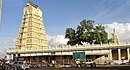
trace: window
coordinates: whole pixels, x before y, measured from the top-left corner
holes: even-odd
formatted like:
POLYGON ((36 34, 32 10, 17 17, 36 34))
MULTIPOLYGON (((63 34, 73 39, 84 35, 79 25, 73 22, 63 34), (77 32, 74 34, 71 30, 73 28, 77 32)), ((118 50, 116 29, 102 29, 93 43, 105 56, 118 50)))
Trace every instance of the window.
POLYGON ((108 57, 108 55, 105 55, 105 57, 108 57))
POLYGON ((51 54, 55 54, 55 52, 51 52, 51 54))
POLYGON ((99 55, 96 55, 96 58, 99 58, 99 55))
POLYGON ((36 60, 35 56, 34 58, 33 56, 33 60, 36 60))
POLYGON ((29 40, 26 41, 29 42, 29 40))
POLYGON ((30 33, 30 36, 32 36, 32 33, 30 33))
POLYGON ((30 42, 32 42, 32 39, 30 39, 30 42))
POLYGON ((31 28, 28 28, 28 31, 31 31, 31 28))
POLYGON ((67 59, 67 56, 63 56, 63 59, 67 59))
POLYGON ((20 54, 17 55, 20 56, 20 54))
POLYGON ((29 12, 33 11, 32 10, 32 7, 29 7, 29 12))
POLYGON ((27 36, 32 36, 32 33, 28 33, 27 36))
POLYGON ((29 36, 29 33, 26 35, 29 36))
POLYGON ((29 26, 32 26, 32 23, 29 23, 29 26))

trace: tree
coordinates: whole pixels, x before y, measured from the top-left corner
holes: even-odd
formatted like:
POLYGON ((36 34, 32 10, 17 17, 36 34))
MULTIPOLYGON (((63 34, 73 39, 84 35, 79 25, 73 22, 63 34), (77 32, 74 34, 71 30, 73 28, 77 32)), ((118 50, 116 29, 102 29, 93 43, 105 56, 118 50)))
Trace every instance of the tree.
POLYGON ((69 40, 67 44, 70 45, 74 45, 78 44, 82 45, 82 42, 86 42, 92 44, 94 41, 95 39, 95 44, 106 43, 108 42, 108 37, 107 39, 108 36, 106 31, 105 30, 104 26, 100 24, 95 27, 93 25, 94 21, 92 20, 87 20, 85 19, 79 23, 81 24, 77 26, 76 30, 72 29, 73 28, 68 28, 66 29, 65 38, 69 38, 69 40))
POLYGON ((109 40, 108 38, 108 43, 112 43, 112 38, 110 38, 109 40))
POLYGON ((68 38, 70 40, 66 43, 69 45, 75 45, 76 44, 75 39, 75 34, 76 34, 74 29, 70 28, 67 28, 66 31, 65 35, 66 33, 65 38, 68 38))
POLYGON ((80 38, 81 38, 82 42, 87 42, 91 44, 92 44, 94 36, 93 38, 93 34, 94 29, 93 25, 94 21, 92 20, 87 20, 87 22, 85 18, 84 20, 80 22, 81 27, 85 28, 84 29, 83 31, 84 31, 80 38))
POLYGON ((102 43, 108 43, 108 34, 105 30, 104 26, 100 24, 98 24, 95 28, 95 41, 96 39, 95 43, 97 44, 102 43))

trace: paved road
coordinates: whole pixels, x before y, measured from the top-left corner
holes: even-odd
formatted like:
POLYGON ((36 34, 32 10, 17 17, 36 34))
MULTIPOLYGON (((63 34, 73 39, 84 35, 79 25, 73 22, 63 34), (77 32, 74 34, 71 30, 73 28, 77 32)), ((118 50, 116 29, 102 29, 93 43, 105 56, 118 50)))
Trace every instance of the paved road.
MULTIPOLYGON (((130 70, 130 65, 117 65, 111 66, 113 65, 109 65, 103 66, 105 65, 99 65, 101 66, 93 67, 79 67, 81 68, 73 67, 65 67, 67 68, 64 67, 60 68, 48 67, 34 68, 28 69, 31 70, 130 70)), ((0 67, 0 70, 4 70, 5 69, 1 69, 0 67)), ((12 68, 12 70, 13 70, 13 69, 12 68)))
POLYGON ((59 68, 50 67, 46 67, 38 68, 28 69, 31 70, 130 70, 130 65, 117 65, 119 66, 115 65, 117 66, 99 66, 94 68, 90 67, 83 67, 79 68, 75 67, 61 68, 57 69, 59 68))

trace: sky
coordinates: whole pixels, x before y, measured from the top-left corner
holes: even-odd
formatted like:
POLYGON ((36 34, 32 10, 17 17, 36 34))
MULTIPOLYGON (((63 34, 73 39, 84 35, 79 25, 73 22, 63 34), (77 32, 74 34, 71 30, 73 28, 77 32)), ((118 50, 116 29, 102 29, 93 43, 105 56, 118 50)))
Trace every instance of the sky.
MULTIPOLYGON (((43 18, 44 24, 48 39, 49 43, 52 44, 56 45, 59 44, 64 44, 69 40, 65 39, 64 40, 65 31, 67 27, 71 27, 75 29, 83 19, 90 19, 95 21, 95 24, 104 24, 105 28, 106 26, 106 30, 109 34, 109 38, 110 36, 112 31, 112 27, 116 29, 116 33, 118 34, 121 41, 129 40, 130 38, 129 33, 130 35, 130 0, 29 0, 35 4, 37 4, 42 11, 43 13, 43 18)), ((23 10, 28 0, 3 0, 2 3, 2 21, 0 25, 0 50, 1 52, 5 51, 4 52, 9 48, 13 48, 18 32, 22 19, 23 14, 23 10)), ((0 56, 2 55, 1 53, 0 56)))

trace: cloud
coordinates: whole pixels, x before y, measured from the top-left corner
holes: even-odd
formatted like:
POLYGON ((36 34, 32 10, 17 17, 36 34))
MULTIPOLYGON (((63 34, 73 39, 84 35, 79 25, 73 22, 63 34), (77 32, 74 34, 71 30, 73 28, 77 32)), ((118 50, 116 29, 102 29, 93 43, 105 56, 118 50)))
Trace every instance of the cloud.
POLYGON ((0 50, 0 57, 3 57, 3 59, 6 54, 6 51, 4 50, 0 50))
POLYGON ((1 45, 0 52, 0 57, 4 57, 6 54, 6 50, 10 48, 14 48, 13 47, 15 43, 15 39, 13 38, 0 38, 0 47, 1 45))
POLYGON ((54 46, 58 45, 67 44, 68 39, 65 39, 64 35, 60 35, 50 36, 49 35, 47 36, 48 40, 49 46, 54 46))
POLYGON ((110 24, 104 24, 105 28, 108 33, 108 37, 111 38, 111 33, 114 31, 112 31, 114 27, 115 29, 117 34, 120 41, 121 42, 125 42, 126 40, 130 41, 130 23, 122 23, 114 22, 110 24))
POLYGON ((5 44, 13 42, 15 42, 15 39, 11 38, 1 38, 0 40, 0 44, 3 44, 1 43, 5 44))
MULTIPOLYGON (((113 27, 114 29, 115 27, 116 33, 118 36, 120 42, 123 43, 127 41, 127 39, 130 43, 130 23, 122 23, 114 22, 110 24, 104 24, 105 28, 105 29, 108 33, 108 38, 111 38, 111 35, 113 31, 113 27)), ((48 36, 47 35, 48 39, 49 46, 54 46, 63 44, 67 44, 68 39, 65 39, 64 35, 56 35, 54 36, 48 36)))

